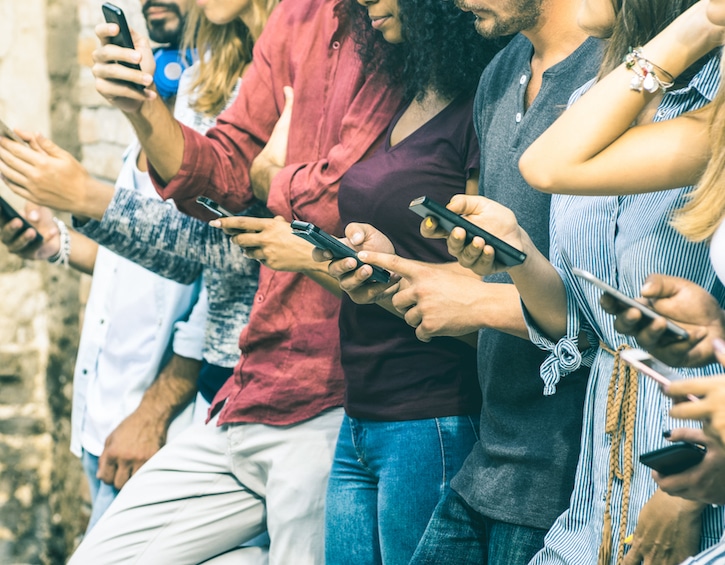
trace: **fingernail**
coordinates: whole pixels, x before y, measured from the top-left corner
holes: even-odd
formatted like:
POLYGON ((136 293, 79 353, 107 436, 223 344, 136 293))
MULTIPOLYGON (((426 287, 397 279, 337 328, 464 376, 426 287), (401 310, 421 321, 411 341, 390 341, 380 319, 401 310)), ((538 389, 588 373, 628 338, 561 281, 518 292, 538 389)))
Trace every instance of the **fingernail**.
POLYGON ((216 228, 221 228, 221 223, 220 221, 215 219, 216 220, 213 220, 209 221, 209 226, 216 228))
POLYGON ((671 430, 664 430, 662 434, 665 439, 669 439, 671 436, 671 430))
POLYGON ((651 283, 646 281, 642 286, 641 289, 641 291, 643 294, 650 290, 651 286, 652 286, 651 283))
POLYGON ((720 355, 725 355, 725 341, 719 338, 715 338, 713 341, 713 347, 717 353, 722 354, 720 355))
POLYGON ((35 210, 31 210, 28 214, 28 219, 32 221, 36 221, 39 219, 39 215, 37 211, 35 210))
POLYGON ((358 258, 363 261, 365 261, 366 260, 368 255, 367 252, 363 251, 360 251, 358 254, 358 258))
POLYGON ((431 229, 434 227, 434 224, 431 218, 430 217, 426 217, 424 223, 425 223, 425 227, 431 229))
POLYGON ((359 233, 355 233, 351 236, 350 240, 353 244, 357 245, 363 242, 364 238, 365 237, 361 234, 359 233))
POLYGON ((148 86, 149 85, 153 82, 153 78, 152 76, 148 74, 144 74, 142 77, 142 82, 146 85, 148 86))

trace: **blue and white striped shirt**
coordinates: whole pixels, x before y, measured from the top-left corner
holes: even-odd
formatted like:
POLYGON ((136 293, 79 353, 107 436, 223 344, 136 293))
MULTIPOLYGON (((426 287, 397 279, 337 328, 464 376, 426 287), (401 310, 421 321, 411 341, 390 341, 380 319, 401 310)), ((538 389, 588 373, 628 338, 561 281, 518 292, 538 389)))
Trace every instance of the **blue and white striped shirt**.
MULTIPOLYGON (((551 261, 558 269, 566 286, 569 304, 567 336, 556 345, 530 326, 532 341, 553 353, 542 366, 541 374, 547 394, 554 394, 558 381, 579 365, 580 355, 572 356, 579 331, 586 331, 592 344, 602 340, 613 351, 623 342, 636 347, 634 339, 615 332, 613 319, 599 307, 600 290, 585 282, 579 282, 564 266, 560 250, 565 250, 574 266, 584 269, 630 296, 638 296, 645 279, 650 273, 662 273, 690 279, 712 292, 725 305, 725 294, 709 263, 707 245, 689 243, 668 225, 673 211, 682 206, 691 187, 681 189, 619 197, 553 196, 551 204, 551 261)), ((593 363, 584 410, 581 449, 570 506, 555 522, 545 539, 545 546, 532 561, 530 565, 587 565, 595 563, 601 541, 609 472, 610 437, 605 431, 607 393, 614 360, 612 355, 599 347, 582 353, 583 361, 593 363)), ((652 380, 639 378, 634 440, 634 456, 664 446, 663 431, 682 426, 684 422, 672 420, 668 414, 671 402, 652 380)), ((656 114, 655 121, 663 121, 701 107, 713 99, 720 81, 719 58, 712 58, 685 88, 665 94, 656 114)), ((637 462, 634 466, 626 535, 633 533, 641 509, 657 488, 648 469, 637 462)), ((723 513, 721 508, 708 508, 703 515, 701 549, 717 544, 723 532, 723 513)), ((622 481, 615 479, 611 506, 614 561, 619 541, 619 519, 622 500, 622 481)), ((723 372, 718 364, 706 368, 682 370, 686 378, 723 372)), ((576 99, 584 89, 580 89, 571 98, 576 99)), ((637 168, 646 168, 648 163, 639 163, 637 168)))

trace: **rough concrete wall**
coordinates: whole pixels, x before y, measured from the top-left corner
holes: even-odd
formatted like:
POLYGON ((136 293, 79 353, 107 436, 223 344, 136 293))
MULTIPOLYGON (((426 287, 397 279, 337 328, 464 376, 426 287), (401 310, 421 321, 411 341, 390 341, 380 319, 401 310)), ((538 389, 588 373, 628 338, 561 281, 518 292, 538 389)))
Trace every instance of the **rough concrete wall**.
MULTIPOLYGON (((46 307, 48 297, 44 287, 42 270, 0 252, 0 388, 0 563, 38 563, 47 561, 46 543, 49 537, 52 439, 50 434, 51 422, 45 384, 45 371, 48 360, 48 319, 46 307)), ((47 131, 49 122, 48 108, 49 90, 45 53, 45 13, 43 0, 3 0, 0 4, 0 115, 11 124, 47 131)))
MULTIPOLYGON (((89 511, 87 489, 78 460, 69 451, 72 376, 79 334, 79 320, 90 279, 49 264, 20 260, 0 247, 0 564, 63 564, 84 530, 89 511)), ((102 20, 101 0, 0 0, 0 118, 12 126, 43 132, 82 161, 94 176, 113 182, 120 167, 122 151, 132 139, 132 131, 121 114, 113 109, 96 93, 91 72, 91 54, 98 44, 92 28, 102 20)), ((143 31, 139 0, 115 0, 126 13, 132 26, 143 31)), ((23 203, 0 183, 0 193, 22 211, 23 203)))
MULTIPOLYGON (((78 4, 80 31, 78 44, 79 80, 78 88, 80 109, 79 138, 82 148, 82 162, 93 175, 113 182, 120 169, 122 151, 133 139, 132 129, 121 113, 114 109, 96 92, 92 72, 92 52, 99 45, 93 28, 103 21, 101 6, 104 0, 80 0, 78 4)), ((140 12, 141 0, 114 0, 115 4, 124 10, 130 26, 137 30, 143 31, 144 23, 140 12)))

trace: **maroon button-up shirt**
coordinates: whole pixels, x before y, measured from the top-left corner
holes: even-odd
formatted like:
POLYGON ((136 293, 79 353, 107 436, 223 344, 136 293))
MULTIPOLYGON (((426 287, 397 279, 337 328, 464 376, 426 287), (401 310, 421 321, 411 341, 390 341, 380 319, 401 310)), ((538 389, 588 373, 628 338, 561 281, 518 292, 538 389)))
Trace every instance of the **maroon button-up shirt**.
MULTIPOLYGON (((348 26, 335 15, 336 0, 284 0, 272 15, 254 50, 254 61, 244 77, 238 97, 233 106, 219 117, 218 126, 203 136, 184 126, 185 146, 183 164, 177 176, 165 186, 154 177, 160 196, 173 199, 182 210, 201 215, 192 199, 202 193, 233 210, 243 209, 253 201, 248 167, 267 142, 284 106, 283 86, 293 86, 295 98, 289 134, 287 164, 273 179, 267 205, 274 214, 311 222, 337 235, 341 230, 337 201, 338 182, 351 165, 365 157, 381 138, 400 103, 400 94, 388 88, 382 77, 363 73, 348 26)), ((306 420, 331 407, 342 405, 343 396, 342 372, 339 359, 338 299, 301 273, 276 272, 261 265, 258 289, 248 325, 239 337, 242 356, 232 376, 217 394, 212 411, 226 398, 218 423, 244 422, 286 425, 306 420)))

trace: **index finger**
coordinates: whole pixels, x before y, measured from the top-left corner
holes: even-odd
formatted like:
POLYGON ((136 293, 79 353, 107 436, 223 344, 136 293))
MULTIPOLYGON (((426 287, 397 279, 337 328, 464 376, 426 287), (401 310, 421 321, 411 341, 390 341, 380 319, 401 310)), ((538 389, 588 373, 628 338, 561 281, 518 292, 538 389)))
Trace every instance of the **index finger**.
POLYGON ((725 392, 725 376, 711 377, 673 381, 666 389, 667 396, 683 397, 688 394, 692 394, 696 396, 704 396, 710 393, 714 390, 720 388, 725 392))
POLYGON ((392 254, 383 253, 368 251, 360 251, 358 255, 359 260, 365 263, 378 266, 391 272, 407 278, 414 278, 420 270, 420 266, 414 261, 392 254))
POLYGON ((232 217, 221 217, 216 220, 220 223, 222 229, 240 230, 248 232, 254 232, 263 230, 265 226, 271 219, 258 218, 250 216, 234 216, 232 217))

